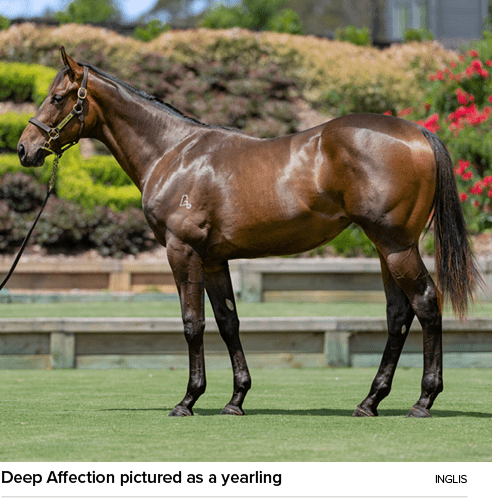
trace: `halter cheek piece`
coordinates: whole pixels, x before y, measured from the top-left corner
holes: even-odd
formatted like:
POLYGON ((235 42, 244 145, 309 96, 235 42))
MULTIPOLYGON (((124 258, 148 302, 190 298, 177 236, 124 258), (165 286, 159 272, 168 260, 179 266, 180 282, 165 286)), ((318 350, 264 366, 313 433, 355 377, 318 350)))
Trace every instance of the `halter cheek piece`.
POLYGON ((83 105, 87 95, 88 66, 84 66, 83 71, 83 79, 77 95, 78 97, 77 101, 72 110, 56 127, 50 127, 36 118, 34 117, 30 118, 29 122, 35 125, 48 134, 48 141, 40 148, 57 156, 61 156, 67 149, 75 145, 80 140, 84 126, 84 122, 83 105), (70 143, 66 145, 57 152, 53 150, 53 143, 59 139, 61 130, 71 121, 71 119, 76 116, 77 116, 81 124, 76 141, 70 143))

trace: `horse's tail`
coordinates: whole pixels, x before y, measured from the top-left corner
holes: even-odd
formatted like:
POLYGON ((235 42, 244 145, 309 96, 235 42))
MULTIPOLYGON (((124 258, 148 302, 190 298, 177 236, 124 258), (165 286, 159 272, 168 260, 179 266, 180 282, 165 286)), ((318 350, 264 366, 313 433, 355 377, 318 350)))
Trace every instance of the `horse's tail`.
POLYGON ((434 202, 435 270, 437 285, 441 290, 444 300, 449 297, 454 313, 461 319, 465 317, 468 309, 469 302, 473 300, 476 289, 483 284, 476 262, 472 253, 460 199, 454 175, 454 166, 451 158, 445 146, 440 139, 425 128, 420 129, 430 144, 434 152, 437 168, 437 181, 434 202))

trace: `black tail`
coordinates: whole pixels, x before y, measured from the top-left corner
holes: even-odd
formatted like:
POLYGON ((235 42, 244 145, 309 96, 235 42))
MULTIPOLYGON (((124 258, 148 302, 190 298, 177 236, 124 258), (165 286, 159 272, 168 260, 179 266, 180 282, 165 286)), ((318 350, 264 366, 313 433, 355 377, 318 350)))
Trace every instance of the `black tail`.
POLYGON ((465 221, 454 175, 454 167, 450 156, 445 146, 440 139, 425 128, 420 129, 430 144, 434 152, 437 166, 437 182, 434 203, 434 221, 436 276, 437 284, 443 295, 443 299, 449 297, 455 314, 461 319, 465 317, 467 313, 469 302, 473 301, 476 289, 481 286, 483 282, 471 250, 465 221))

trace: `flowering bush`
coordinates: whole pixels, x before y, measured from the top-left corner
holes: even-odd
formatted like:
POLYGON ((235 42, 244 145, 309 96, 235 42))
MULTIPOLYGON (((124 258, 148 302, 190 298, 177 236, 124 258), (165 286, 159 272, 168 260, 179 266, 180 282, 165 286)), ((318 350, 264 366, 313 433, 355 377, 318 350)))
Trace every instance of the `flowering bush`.
POLYGON ((470 228, 474 233, 492 228, 492 60, 484 57, 476 50, 470 50, 438 71, 428 75, 429 83, 423 106, 417 109, 409 108, 399 113, 399 117, 406 117, 415 121, 440 136, 457 162, 455 172, 461 199, 470 228))

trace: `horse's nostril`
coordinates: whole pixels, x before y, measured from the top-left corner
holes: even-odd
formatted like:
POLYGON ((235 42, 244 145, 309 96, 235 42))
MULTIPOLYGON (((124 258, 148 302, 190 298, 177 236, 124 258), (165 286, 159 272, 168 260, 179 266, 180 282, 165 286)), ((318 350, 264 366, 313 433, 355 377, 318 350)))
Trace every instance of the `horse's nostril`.
POLYGON ((17 148, 18 154, 18 155, 21 161, 25 159, 26 155, 26 151, 25 147, 22 143, 18 145, 18 150, 17 148))

